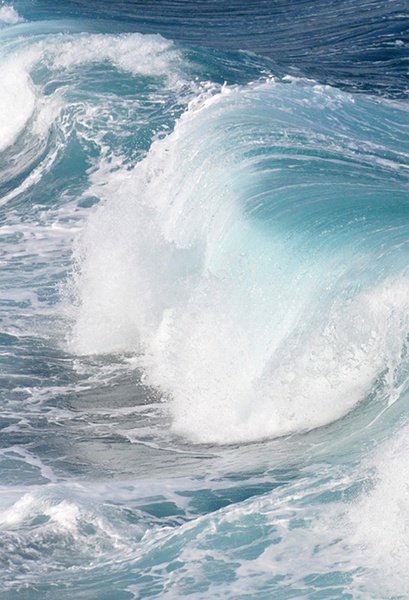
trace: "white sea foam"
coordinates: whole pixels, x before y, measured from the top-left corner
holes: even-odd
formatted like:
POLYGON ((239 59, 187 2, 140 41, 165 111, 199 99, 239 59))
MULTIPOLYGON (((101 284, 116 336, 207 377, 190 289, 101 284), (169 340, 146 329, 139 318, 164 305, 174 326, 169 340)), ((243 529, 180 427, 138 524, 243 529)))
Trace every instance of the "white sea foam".
POLYGON ((374 484, 361 496, 359 500, 348 508, 348 537, 355 546, 360 548, 362 562, 372 573, 371 590, 375 597, 380 593, 382 597, 407 597, 409 593, 409 577, 407 569, 409 558, 408 536, 409 532, 409 460, 408 427, 406 426, 389 441, 381 445, 373 455, 364 464, 369 472, 374 471, 374 484))
POLYGON ((125 34, 120 35, 86 34, 88 35, 67 36, 62 40, 56 41, 52 51, 54 69, 69 68, 86 64, 109 62, 116 67, 136 75, 174 77, 183 64, 181 53, 174 47, 173 43, 157 35, 125 34))
MULTIPOLYGON (((4 544, 0 550, 0 572, 3 590, 18 590, 24 587, 35 589, 39 585, 47 585, 57 580, 61 583, 64 579, 64 574, 76 567, 81 569, 81 565, 94 566, 108 553, 112 556, 120 550, 125 557, 127 548, 118 532, 99 510, 93 510, 77 500, 53 496, 53 491, 35 490, 24 494, 11 506, 2 511, 0 518, 0 530, 4 544)), ((137 527, 133 527, 133 534, 138 533, 137 527)))
POLYGON ((11 58, 4 64, 0 66, 0 152, 4 150, 14 142, 22 130, 33 113, 35 106, 36 97, 33 85, 29 76, 27 66, 24 61, 15 58, 11 58))
POLYGON ((2 5, 0 8, 0 27, 2 24, 11 25, 23 22, 24 18, 20 16, 13 6, 6 5, 2 5))

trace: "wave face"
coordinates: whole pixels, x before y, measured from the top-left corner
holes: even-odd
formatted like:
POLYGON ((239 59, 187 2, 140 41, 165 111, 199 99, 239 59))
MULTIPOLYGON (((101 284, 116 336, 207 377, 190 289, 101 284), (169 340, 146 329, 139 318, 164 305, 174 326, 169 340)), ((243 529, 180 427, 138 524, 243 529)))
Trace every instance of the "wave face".
POLYGON ((0 106, 1 314, 0 573, 5 599, 182 597, 205 598, 403 598, 409 594, 407 536, 407 452, 409 258, 409 110, 407 101, 408 13, 403 3, 299 2, 246 4, 235 2, 59 2, 0 3, 0 106))

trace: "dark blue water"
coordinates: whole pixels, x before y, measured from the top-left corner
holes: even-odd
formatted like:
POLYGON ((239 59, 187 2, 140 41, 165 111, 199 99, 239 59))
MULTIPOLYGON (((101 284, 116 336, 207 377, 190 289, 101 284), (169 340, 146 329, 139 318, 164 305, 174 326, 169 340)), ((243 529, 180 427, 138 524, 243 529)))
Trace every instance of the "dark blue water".
POLYGON ((204 1, 106 2, 14 0, 0 3, 0 209, 1 213, 0 346, 0 599, 235 598, 239 599, 404 598, 408 597, 408 365, 409 305, 408 85, 409 11, 406 1, 204 1))

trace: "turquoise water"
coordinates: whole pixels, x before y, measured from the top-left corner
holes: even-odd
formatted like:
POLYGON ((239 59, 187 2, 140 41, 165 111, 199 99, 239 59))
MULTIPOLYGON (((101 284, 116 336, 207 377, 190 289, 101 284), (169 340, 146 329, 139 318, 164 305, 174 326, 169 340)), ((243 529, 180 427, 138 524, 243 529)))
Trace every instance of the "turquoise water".
POLYGON ((235 2, 60 2, 20 1, 0 4, 0 194, 1 225, 0 384, 0 599, 238 598, 243 599, 408 598, 408 378, 409 290, 408 105, 407 101, 408 11, 401 2, 285 2, 250 4, 235 2))

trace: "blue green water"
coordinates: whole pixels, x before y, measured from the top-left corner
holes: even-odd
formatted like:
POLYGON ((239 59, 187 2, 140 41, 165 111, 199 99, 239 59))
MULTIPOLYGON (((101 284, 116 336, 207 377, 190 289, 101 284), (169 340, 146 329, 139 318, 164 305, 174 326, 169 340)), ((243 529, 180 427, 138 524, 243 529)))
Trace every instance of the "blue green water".
POLYGON ((408 393, 409 377, 408 8, 404 1, 268 2, 165 0, 158 2, 104 2, 18 0, 0 3, 0 290, 0 600, 184 598, 207 599, 387 599, 408 597, 408 393))

